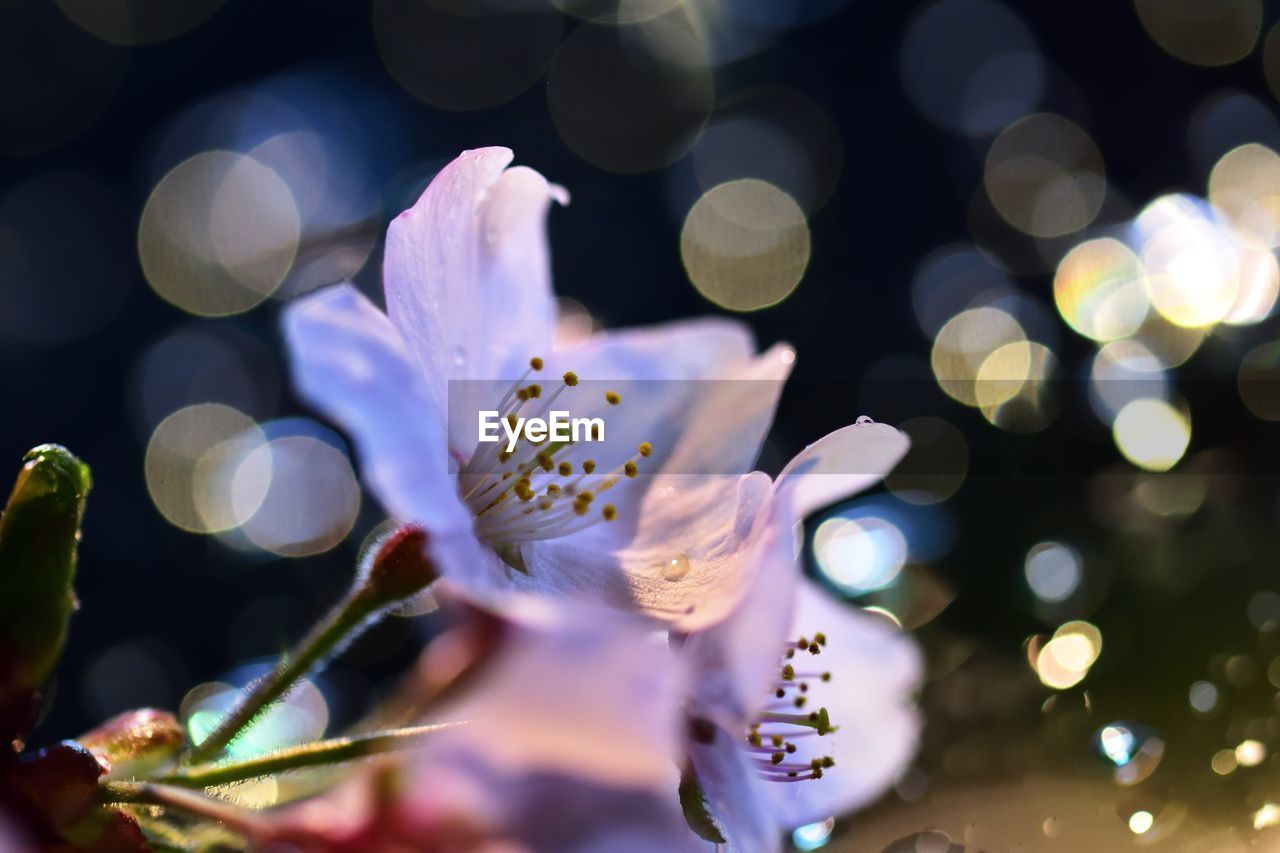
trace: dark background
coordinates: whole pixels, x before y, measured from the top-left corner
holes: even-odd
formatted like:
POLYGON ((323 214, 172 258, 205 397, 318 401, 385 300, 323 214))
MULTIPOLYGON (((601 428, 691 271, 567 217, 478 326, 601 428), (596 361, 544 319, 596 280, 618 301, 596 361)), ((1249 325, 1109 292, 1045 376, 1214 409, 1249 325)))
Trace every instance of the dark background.
MULTIPOLYGON (((1196 417, 1191 451, 1226 448, 1197 462, 1214 485, 1207 507, 1180 524, 1117 526, 1098 496, 1100 470, 1129 476, 1106 428, 1090 415, 1078 379, 1093 345, 1059 324, 1061 414, 1046 430, 1024 436, 1000 430, 938 392, 927 372, 872 370, 891 355, 927 359, 930 344, 911 314, 910 284, 920 260, 941 243, 976 240, 1013 270, 1027 270, 1028 239, 1014 231, 973 226, 988 138, 964 139, 929 123, 905 96, 900 71, 904 35, 920 4, 853 2, 823 20, 787 29, 765 50, 715 71, 719 96, 762 82, 793 87, 819 103, 841 134, 844 165, 830 200, 811 217, 813 257, 799 289, 776 307, 743 316, 764 344, 790 340, 800 354, 763 465, 774 468, 802 445, 864 413, 889 421, 936 413, 964 431, 972 455, 965 484, 938 509, 950 543, 925 567, 951 605, 918 630, 936 666, 925 698, 931 724, 921 765, 944 782, 1062 763, 1095 774, 1106 771, 1090 751, 1089 733, 1108 719, 1139 719, 1166 732, 1179 789, 1239 806, 1255 795, 1253 783, 1214 780, 1207 758, 1249 720, 1275 718, 1265 672, 1274 641, 1252 629, 1244 611, 1251 595, 1275 581, 1275 429, 1250 417, 1234 390, 1237 356, 1275 328, 1270 322, 1211 338, 1177 374, 1196 417), (1089 618, 1102 628, 1107 648, 1091 679, 1088 711, 1078 690, 1059 697, 1074 710, 1064 725, 1048 720, 1040 705, 1049 694, 1026 664, 1022 641, 1060 621, 1038 611, 1023 581, 1022 558, 1035 541, 1066 537, 1086 556, 1091 593, 1072 618, 1089 618), (1237 714, 1205 723, 1187 711, 1186 686, 1214 674, 1228 653, 1250 654, 1256 673, 1238 689, 1237 714)), ((50 3, 0 0, 0 72, 7 92, 36 84, 47 64, 24 61, 23 45, 71 68, 97 50, 120 62, 121 84, 101 115, 67 142, 34 153, 0 156, 0 194, 57 171, 87 175, 108 190, 108 201, 88 209, 101 238, 89 260, 120 293, 112 320, 75 340, 43 345, 0 336, 0 457, 15 471, 23 451, 46 440, 65 444, 91 464, 96 482, 86 517, 77 588, 82 602, 39 742, 76 734, 102 714, 141 703, 175 707, 188 687, 285 648, 345 584, 361 535, 380 519, 368 500, 351 540, 323 555, 299 559, 244 559, 210 539, 168 525, 149 499, 143 472, 146 435, 137 429, 135 370, 145 349, 178 327, 235 329, 263 344, 262 381, 279 384, 279 402, 262 417, 303 414, 289 388, 278 334, 279 301, 226 320, 194 318, 155 296, 144 280, 135 249, 137 219, 153 185, 176 158, 156 152, 166 130, 196 103, 285 75, 306 75, 341 94, 378 202, 378 235, 436 167, 463 149, 498 143, 573 193, 573 204, 550 214, 555 289, 583 303, 606 326, 641 324, 721 311, 698 295, 683 272, 669 170, 622 175, 592 166, 565 144, 548 113, 546 76, 501 106, 463 113, 432 108, 403 90, 383 68, 366 2, 229 2, 197 28, 159 44, 107 48, 67 22, 50 3)), ((1110 188, 1133 204, 1109 200, 1098 223, 1118 222, 1151 197, 1170 191, 1201 192, 1213 159, 1244 139, 1227 139, 1207 162, 1188 136, 1193 116, 1207 98, 1236 89, 1275 109, 1263 72, 1261 39, 1252 56, 1224 68, 1197 68, 1168 55, 1148 37, 1129 2, 1009 4, 1032 31, 1045 61, 1046 87, 1037 109, 1065 115, 1087 130, 1104 155, 1110 188)), ((329 691, 335 722, 353 718, 417 646, 412 622, 392 621, 363 640, 334 668, 329 691)), ((47 243, 73 259, 82 248, 56 217, 38 224, 47 243)), ((1051 265, 1015 278, 1019 288, 1051 306, 1051 265)), ((0 265, 0 306, 47 279, 25 280, 0 265)), ((356 276, 367 292, 378 293, 379 248, 356 276)))

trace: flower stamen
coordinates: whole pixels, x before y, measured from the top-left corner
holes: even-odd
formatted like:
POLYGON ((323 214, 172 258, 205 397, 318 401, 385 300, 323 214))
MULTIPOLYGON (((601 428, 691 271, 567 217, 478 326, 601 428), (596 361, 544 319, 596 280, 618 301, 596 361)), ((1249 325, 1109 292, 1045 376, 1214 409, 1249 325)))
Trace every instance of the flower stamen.
POLYGON ((826 706, 804 712, 814 681, 825 683, 831 680, 830 671, 800 671, 790 662, 798 651, 818 656, 827 643, 826 634, 819 633, 810 638, 801 637, 783 650, 777 678, 773 686, 771 700, 762 707, 755 722, 748 727, 745 749, 756 772, 766 780, 784 782, 818 779, 836 763, 829 754, 806 759, 797 758, 798 747, 795 741, 805 737, 823 737, 838 729, 832 724, 826 706))

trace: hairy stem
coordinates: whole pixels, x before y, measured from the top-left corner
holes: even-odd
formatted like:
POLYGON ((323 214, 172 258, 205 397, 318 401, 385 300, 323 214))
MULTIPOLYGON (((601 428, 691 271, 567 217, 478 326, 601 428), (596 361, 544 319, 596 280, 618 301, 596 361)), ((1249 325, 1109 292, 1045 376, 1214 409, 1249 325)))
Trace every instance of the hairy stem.
POLYGON ((241 696, 238 702, 207 737, 192 748, 188 759, 191 764, 206 763, 220 753, 264 710, 287 693, 298 680, 306 676, 313 668, 361 630, 365 622, 378 608, 378 604, 357 590, 346 598, 287 655, 273 672, 253 683, 241 696))
POLYGON ((430 736, 461 724, 446 723, 403 728, 369 734, 323 740, 284 749, 245 760, 223 762, 216 764, 181 768, 154 781, 160 784, 188 788, 202 788, 230 784, 282 772, 303 768, 345 762, 379 754, 413 748, 422 745, 430 736))
POLYGON ((220 823, 236 833, 248 836, 259 835, 264 823, 251 811, 193 791, 149 782, 105 782, 100 786, 99 799, 103 804, 133 804, 159 806, 183 812, 194 817, 220 823))

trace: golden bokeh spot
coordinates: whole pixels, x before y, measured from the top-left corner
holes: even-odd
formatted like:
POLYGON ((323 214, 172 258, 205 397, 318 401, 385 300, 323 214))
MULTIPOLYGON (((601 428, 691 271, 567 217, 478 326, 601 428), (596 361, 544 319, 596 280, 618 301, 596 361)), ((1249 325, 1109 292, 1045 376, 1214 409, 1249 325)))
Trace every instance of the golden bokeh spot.
POLYGON ((1026 343, 1027 337, 1021 326, 1011 315, 999 309, 988 307, 965 310, 949 320, 936 335, 931 355, 931 367, 939 386, 953 399, 970 406, 981 406, 976 382, 981 367, 993 353, 1009 344, 1026 343))
POLYGON ((1006 127, 991 145, 984 169, 983 183, 992 205, 1008 223, 1024 233, 1043 238, 1056 237, 1076 232, 1090 224, 1100 211, 1106 192, 1105 171, 1101 154, 1088 134, 1071 121, 1053 114, 1042 113, 1025 117, 1006 127))
POLYGON ((158 295, 185 311, 200 316, 223 316, 241 313, 261 303, 279 286, 293 265, 301 235, 300 215, 289 187, 277 173, 252 158, 229 151, 207 151, 194 156, 174 167, 154 188, 142 212, 138 230, 138 253, 146 280, 158 295))
POLYGON ((1113 424, 1113 437, 1117 446, 1125 457, 1136 466, 1151 471, 1168 471, 1182 458, 1189 444, 1191 432, 1189 416, 1162 400, 1146 398, 1132 401, 1123 407, 1117 415, 1113 424))
POLYGON ((1111 341, 1132 335, 1142 324, 1151 308, 1145 281, 1145 272, 1139 259, 1128 247, 1114 239, 1102 238, 1087 241, 1073 248, 1059 263, 1054 280, 1054 296, 1056 305, 1063 318, 1077 333, 1096 341, 1111 341))
POLYGON ((1135 0, 1135 7, 1142 25, 1153 40, 1168 53, 1188 63, 1205 66, 1222 66, 1241 60, 1251 52, 1260 35, 1263 16, 1263 0, 1135 0))
POLYGON ((184 530, 199 533, 221 532, 236 527, 258 509, 270 484, 270 465, 262 466, 255 452, 265 445, 265 435, 251 418, 235 409, 221 404, 205 403, 183 408, 166 417, 155 429, 148 443, 144 466, 148 491, 155 506, 170 523, 184 530), (234 485, 240 470, 253 471, 253 482, 246 482, 237 490, 234 485))
POLYGON ((1215 208, 1223 214, 1235 229, 1237 238, 1255 248, 1273 248, 1280 244, 1280 155, 1263 145, 1250 143, 1231 150, 1218 161, 1210 173, 1208 198, 1215 208))
POLYGON ((687 274, 699 293, 718 306, 737 311, 754 311, 774 305, 786 298, 800 282, 809 261, 811 244, 809 228, 803 210, 788 194, 766 181, 745 178, 721 184, 705 193, 688 212, 681 234, 681 254, 687 274))

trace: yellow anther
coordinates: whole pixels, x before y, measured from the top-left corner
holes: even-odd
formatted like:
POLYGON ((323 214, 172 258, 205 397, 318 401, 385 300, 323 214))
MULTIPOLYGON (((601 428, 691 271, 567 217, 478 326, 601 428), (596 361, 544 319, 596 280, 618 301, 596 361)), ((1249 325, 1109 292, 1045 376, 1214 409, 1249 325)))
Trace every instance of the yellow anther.
POLYGON ((780 735, 775 734, 771 737, 771 741, 772 745, 779 748, 783 747, 784 743, 784 738, 780 735))
POLYGON ((754 731, 749 732, 747 739, 748 743, 752 746, 758 747, 762 745, 762 739, 758 731, 752 730, 754 731))
POLYGON ((814 640, 818 645, 823 646, 827 645, 827 639, 825 633, 820 632, 815 635, 814 640))
POLYGON ((498 459, 500 463, 504 464, 511 458, 512 454, 510 451, 503 450, 498 452, 498 459))
POLYGON ((642 457, 650 457, 653 451, 652 445, 647 441, 641 443, 638 448, 638 451, 642 457))
POLYGON ((552 497, 556 497, 560 495, 561 489, 558 484, 552 483, 547 486, 545 490, 545 495, 552 497))
POLYGON ((591 474, 595 471, 596 467, 595 461, 588 459, 583 462, 582 467, 585 474, 591 474))
POLYGON ((638 473, 638 467, 634 461, 628 460, 624 466, 624 472, 627 477, 636 477, 638 473))
POLYGON ((530 366, 534 371, 539 371, 543 368, 544 364, 543 359, 539 357, 534 357, 530 359, 530 366))
POLYGON ((517 425, 519 420, 517 415, 515 413, 511 413, 506 418, 509 425, 514 429, 517 425))
POLYGON ((554 470, 555 466, 553 461, 551 452, 547 450, 541 450, 537 456, 537 462, 542 469, 547 472, 554 470))
POLYGON ((597 441, 602 439, 602 429, 601 424, 591 424, 591 439, 597 441))
POLYGON ((530 398, 536 399, 540 397, 541 393, 541 385, 534 383, 526 387, 529 394, 530 398))
POLYGON ((617 515, 617 508, 612 504, 606 504, 602 510, 602 516, 607 521, 611 521, 615 519, 617 515))
POLYGON ((588 504, 581 502, 575 502, 574 509, 575 514, 582 516, 588 512, 588 504))
POLYGON ((579 380, 575 372, 569 371, 563 375, 563 380, 566 386, 572 387, 577 385, 579 380))
POLYGON ((526 401, 530 399, 529 391, 525 388, 517 389, 516 396, 521 402, 526 401))
POLYGON ((605 391, 605 400, 611 405, 618 405, 621 399, 620 395, 612 391, 605 391))
POLYGON ((783 668, 781 673, 783 680, 790 681, 795 678, 795 671, 793 666, 787 663, 783 668))
POLYGON ((576 496, 576 501, 585 504, 590 504, 594 499, 595 495, 590 491, 584 491, 576 496))

